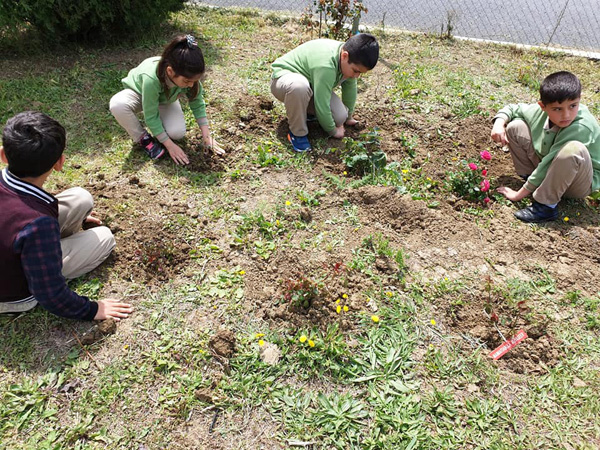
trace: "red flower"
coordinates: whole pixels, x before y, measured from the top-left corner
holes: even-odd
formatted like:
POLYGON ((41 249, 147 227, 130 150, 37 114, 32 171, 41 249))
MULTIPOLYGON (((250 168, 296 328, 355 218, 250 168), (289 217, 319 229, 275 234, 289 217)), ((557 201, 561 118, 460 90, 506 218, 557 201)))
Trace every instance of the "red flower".
POLYGON ((488 197, 487 197, 485 198, 484 199, 484 203, 487 204, 492 200, 488 197))
POLYGON ((487 176, 487 171, 488 170, 484 169, 482 171, 482 176, 487 176))
POLYGON ((473 163, 469 163, 468 165, 471 170, 477 170, 478 168, 478 166, 477 165, 473 163))
POLYGON ((481 182, 480 189, 483 193, 484 192, 488 191, 490 188, 490 184, 489 180, 484 180, 481 182))
POLYGON ((491 154, 487 151, 481 151, 480 154, 481 158, 487 161, 491 160, 491 154))

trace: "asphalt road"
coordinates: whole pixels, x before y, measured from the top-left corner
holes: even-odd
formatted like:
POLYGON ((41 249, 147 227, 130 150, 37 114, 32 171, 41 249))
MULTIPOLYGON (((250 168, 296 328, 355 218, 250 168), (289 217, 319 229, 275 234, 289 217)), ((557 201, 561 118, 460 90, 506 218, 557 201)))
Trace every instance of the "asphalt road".
MULTIPOLYGON (((383 23, 387 27, 401 28, 406 30, 438 33, 447 26, 449 16, 453 35, 457 36, 533 45, 546 45, 571 48, 591 52, 600 52, 600 0, 411 0, 363 0, 369 10, 360 23, 374 25, 383 23)), ((217 6, 239 6, 299 13, 314 2, 305 0, 293 2, 286 0, 205 0, 200 2, 217 6)))

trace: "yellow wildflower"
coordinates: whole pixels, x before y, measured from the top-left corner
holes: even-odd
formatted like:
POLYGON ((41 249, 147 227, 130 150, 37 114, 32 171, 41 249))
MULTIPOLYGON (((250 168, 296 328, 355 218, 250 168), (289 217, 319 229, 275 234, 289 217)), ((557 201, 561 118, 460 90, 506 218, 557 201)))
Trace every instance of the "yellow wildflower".
POLYGON ((566 222, 570 221, 569 220, 569 217, 564 217, 563 221, 564 220, 566 222))
POLYGON ((339 299, 337 299, 335 303, 338 304, 339 304, 341 300, 339 299))
POLYGON ((306 335, 302 335, 301 337, 300 335, 299 341, 302 343, 306 342, 307 338, 307 336, 306 335))
POLYGON ((290 201, 286 201, 285 204, 286 206, 290 206, 291 204, 291 202, 290 201))
POLYGON ((380 319, 379 320, 379 316, 375 315, 373 315, 372 314, 371 319, 374 323, 378 323, 380 319))
POLYGON ((344 170, 343 175, 347 175, 347 172, 345 171, 344 170))
POLYGON ((308 340, 308 344, 310 347, 314 347, 315 346, 315 342, 312 340, 308 340))
POLYGON ((256 339, 260 338, 265 336, 265 334, 263 333, 256 333, 255 336, 256 339))
POLYGON ((348 296, 347 294, 343 294, 342 296, 345 300, 346 298, 347 300, 348 296))
POLYGON ((343 311, 346 312, 349 310, 348 306, 346 305, 343 306, 343 311))
POLYGON ((244 275, 246 272, 244 270, 240 270, 239 273, 239 275, 244 275))
POLYGON ((339 304, 336 308, 336 311, 339 315, 341 312, 342 308, 339 304))
POLYGON ((386 294, 388 297, 392 297, 393 295, 394 294, 390 291, 386 292, 386 294))
POLYGON ((278 220, 276 220, 276 226, 279 226, 280 225, 280 221, 278 220))
POLYGON ((262 340, 262 339, 258 341, 258 345, 262 347, 262 345, 263 347, 265 343, 264 340, 262 340))
POLYGON ((433 319, 430 320, 431 325, 435 326, 436 325, 436 321, 433 319))

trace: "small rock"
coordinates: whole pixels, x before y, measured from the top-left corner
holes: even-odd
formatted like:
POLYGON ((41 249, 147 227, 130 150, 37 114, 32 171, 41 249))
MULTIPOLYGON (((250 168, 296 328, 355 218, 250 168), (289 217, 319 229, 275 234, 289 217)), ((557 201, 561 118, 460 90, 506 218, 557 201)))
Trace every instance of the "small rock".
POLYGON ((87 345, 92 344, 98 341, 107 335, 114 334, 117 328, 116 321, 113 319, 109 319, 102 321, 88 332, 82 336, 81 341, 82 345, 87 345))
POLYGON ((140 181, 138 176, 134 175, 129 178, 129 184, 138 185, 140 181))
POLYGON ((197 389, 194 393, 195 398, 203 402, 212 404, 214 401, 211 390, 206 388, 202 388, 204 389, 197 389))
POLYGON ((305 208, 300 209, 300 219, 306 223, 308 223, 312 221, 312 214, 310 210, 310 209, 305 207, 305 208))
POLYGON ((269 365, 277 365, 281 357, 281 352, 277 345, 270 343, 266 342, 260 349, 259 353, 261 360, 265 363, 269 365))
POLYGON ((573 387, 578 388, 582 388, 587 386, 587 384, 582 380, 576 377, 574 377, 573 382, 573 387))

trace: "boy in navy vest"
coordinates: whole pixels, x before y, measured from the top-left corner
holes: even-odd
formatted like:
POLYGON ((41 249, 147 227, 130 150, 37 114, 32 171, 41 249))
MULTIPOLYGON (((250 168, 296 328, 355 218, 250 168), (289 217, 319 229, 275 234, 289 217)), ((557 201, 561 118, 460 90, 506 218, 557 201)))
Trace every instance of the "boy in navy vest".
POLYGON ((106 259, 115 246, 114 236, 107 227, 99 226, 80 232, 83 222, 98 226, 102 223, 92 214, 93 202, 91 195, 82 188, 68 189, 55 197, 44 190, 43 185, 53 170, 62 170, 65 159, 63 152, 66 140, 64 128, 56 121, 42 113, 29 111, 18 114, 7 121, 3 131, 0 159, 9 166, 0 172, 0 300, 0 313, 28 311, 38 304, 50 312, 63 317, 88 320, 117 319, 125 318, 133 310, 131 305, 110 299, 101 300, 97 303, 75 293, 67 286, 66 279, 72 279, 90 271, 106 259))

